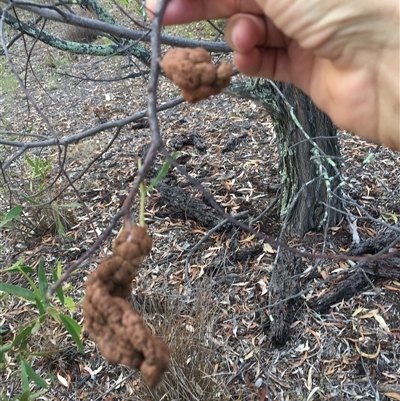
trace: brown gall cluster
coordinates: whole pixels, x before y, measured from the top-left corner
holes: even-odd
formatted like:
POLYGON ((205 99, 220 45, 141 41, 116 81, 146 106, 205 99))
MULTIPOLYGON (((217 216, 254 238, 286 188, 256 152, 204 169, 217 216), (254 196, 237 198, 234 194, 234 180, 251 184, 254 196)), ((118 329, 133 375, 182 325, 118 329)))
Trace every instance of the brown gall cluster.
POLYGON ((152 386, 157 384, 168 367, 169 361, 169 350, 162 340, 151 335, 146 329, 142 318, 135 313, 132 307, 126 299, 131 294, 132 280, 136 274, 144 257, 150 253, 152 242, 145 227, 127 224, 113 243, 113 256, 105 259, 99 265, 90 275, 86 282, 86 293, 83 303, 84 329, 98 345, 101 352, 105 359, 111 363, 118 363, 134 368, 139 368, 147 385, 152 386))
POLYGON ((233 72, 231 66, 225 62, 221 62, 219 65, 215 66, 212 62, 210 54, 204 48, 197 48, 193 49, 189 48, 177 48, 169 51, 165 54, 162 60, 162 66, 167 77, 180 87, 184 98, 189 102, 192 103, 208 98, 219 93, 228 86, 233 72))

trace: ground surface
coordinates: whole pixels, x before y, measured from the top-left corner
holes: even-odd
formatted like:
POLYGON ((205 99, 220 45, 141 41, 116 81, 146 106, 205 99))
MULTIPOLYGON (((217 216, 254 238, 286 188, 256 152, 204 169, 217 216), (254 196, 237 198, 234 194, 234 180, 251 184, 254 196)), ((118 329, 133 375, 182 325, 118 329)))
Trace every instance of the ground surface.
MULTIPOLYGON (((52 384, 41 400, 313 400, 400 399, 400 282, 388 279, 380 281, 320 314, 308 308, 307 302, 319 296, 336 282, 320 287, 323 280, 347 271, 351 266, 349 262, 304 260, 308 269, 317 266, 317 274, 302 277, 310 289, 296 299, 296 312, 289 342, 279 349, 269 343, 268 287, 277 249, 227 223, 203 240, 216 221, 205 226, 170 208, 160 189, 152 192, 146 206, 146 222, 155 244, 135 281, 131 302, 143 316, 151 332, 164 338, 171 348, 172 362, 170 371, 155 390, 146 389, 136 371, 106 363, 88 336, 82 336, 85 352, 80 354, 71 338, 60 325, 50 320, 33 337, 27 346, 38 354, 30 361, 36 372, 52 384)), ((74 181, 75 192, 59 172, 57 147, 30 150, 29 157, 49 161, 51 168, 42 180, 32 177, 32 170, 23 157, 16 159, 5 173, 7 180, 1 192, 2 209, 9 209, 9 188, 13 188, 12 204, 24 203, 23 194, 43 203, 59 195, 53 208, 26 206, 25 218, 33 224, 27 228, 19 224, 2 230, 2 267, 8 267, 20 259, 35 269, 41 257, 49 274, 58 260, 65 268, 92 244, 120 207, 135 176, 138 156, 144 156, 150 140, 149 129, 135 129, 130 125, 124 127, 109 149, 102 153, 116 131, 106 131, 68 146, 64 168, 74 181), (61 215, 66 234, 56 233, 55 216, 61 215), (78 202, 85 207, 62 208, 63 203, 78 202), (45 185, 45 192, 38 194, 39 184, 45 185)), ((169 151, 180 151, 178 162, 209 191, 227 212, 239 213, 259 231, 278 237, 281 223, 273 203, 279 191, 279 164, 272 125, 261 106, 251 101, 223 95, 195 105, 182 104, 159 114, 163 137, 169 151)), ((99 124, 129 116, 147 107, 146 77, 108 83, 104 80, 137 72, 137 67, 125 58, 98 61, 85 57, 69 56, 38 44, 32 56, 32 69, 26 65, 21 45, 14 47, 13 56, 19 72, 27 71, 30 92, 60 137, 66 137, 99 124)), ((356 228, 361 240, 379 235, 384 223, 391 225, 400 217, 400 155, 357 139, 346 133, 340 133, 343 175, 348 181, 342 190, 349 201, 348 208, 359 217, 356 228), (375 149, 375 157, 364 163, 375 149)), ((8 139, 28 141, 38 140, 33 135, 50 136, 48 128, 35 110, 29 109, 21 91, 3 89, 0 98, 0 129, 8 139)), ((322 233, 310 233, 290 245, 310 252, 321 251, 325 243, 330 252, 346 253, 352 244, 352 233, 344 219, 341 224, 330 229, 325 240, 322 233)), ((35 306, 3 293, 0 299, 3 344, 13 338, 19 325, 35 317, 35 306)), ((78 303, 73 317, 82 324, 80 305, 86 276, 109 251, 119 227, 85 265, 68 279, 67 293, 78 303)), ((20 393, 21 384, 16 354, 10 353, 0 376, 0 393, 5 401, 20 393)), ((200 201, 205 198, 175 170, 170 170, 163 185, 181 188, 200 201)), ((160 80, 159 102, 165 102, 180 94, 168 81, 160 80)), ((3 273, 1 281, 26 286, 26 282, 18 273, 3 273)), ((156 175, 164 160, 159 155, 151 175, 156 175)), ((16 150, 3 147, 1 157, 7 159, 16 150)))

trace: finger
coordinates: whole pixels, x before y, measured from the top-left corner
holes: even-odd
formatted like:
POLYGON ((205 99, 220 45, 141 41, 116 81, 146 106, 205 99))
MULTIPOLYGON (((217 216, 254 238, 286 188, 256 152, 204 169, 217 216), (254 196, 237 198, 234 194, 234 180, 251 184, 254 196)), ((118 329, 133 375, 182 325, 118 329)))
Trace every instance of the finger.
POLYGON ((291 80, 290 73, 290 66, 288 52, 288 48, 290 44, 290 40, 284 36, 280 30, 278 30, 272 22, 264 17, 247 14, 238 14, 233 16, 228 20, 225 31, 225 36, 228 43, 233 50, 235 50, 234 61, 238 70, 247 75, 264 77, 288 82, 291 80))
POLYGON ((250 14, 237 14, 228 19, 225 29, 225 37, 228 43, 233 50, 243 53, 250 51, 253 47, 260 46, 276 48, 286 48, 290 42, 289 39, 284 36, 281 31, 277 29, 273 23, 268 19, 250 14))
POLYGON ((239 71, 248 76, 260 77, 287 82, 291 82, 291 78, 289 70, 290 65, 288 56, 286 51, 281 49, 268 49, 256 47, 245 53, 235 53, 233 59, 235 65, 239 71))
POLYGON ((310 93, 310 77, 313 70, 313 66, 314 58, 311 51, 305 51, 296 44, 292 43, 286 48, 275 48, 255 47, 246 53, 235 52, 233 60, 238 70, 249 76, 256 76, 294 84, 307 93, 310 93))
MULTIPOLYGON (((262 8, 253 0, 170 0, 164 15, 163 22, 165 25, 186 23, 208 19, 212 19, 227 18, 237 13, 243 13, 262 14, 262 8)), ((146 5, 150 18, 153 18, 159 0, 146 0, 146 5)))

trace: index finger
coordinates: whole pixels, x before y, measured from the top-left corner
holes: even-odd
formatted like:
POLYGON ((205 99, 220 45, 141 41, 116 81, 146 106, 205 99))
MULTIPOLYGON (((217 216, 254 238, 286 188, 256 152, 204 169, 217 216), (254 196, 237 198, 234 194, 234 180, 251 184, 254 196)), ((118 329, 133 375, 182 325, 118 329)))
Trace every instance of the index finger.
MULTIPOLYGON (((163 25, 180 24, 209 19, 213 19, 228 18, 237 13, 263 14, 262 10, 255 0, 170 0, 166 9, 163 20, 163 25)), ((157 4, 159 0, 146 0, 146 7, 151 18, 153 17, 157 4)))

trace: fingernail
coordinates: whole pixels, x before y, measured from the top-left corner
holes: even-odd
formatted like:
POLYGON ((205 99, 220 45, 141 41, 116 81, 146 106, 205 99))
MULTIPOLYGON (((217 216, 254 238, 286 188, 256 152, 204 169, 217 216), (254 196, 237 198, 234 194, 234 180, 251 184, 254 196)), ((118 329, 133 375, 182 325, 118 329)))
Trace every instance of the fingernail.
POLYGON ((227 41, 230 47, 234 50, 238 49, 237 48, 237 32, 238 30, 236 26, 229 31, 229 37, 226 38, 227 41))

